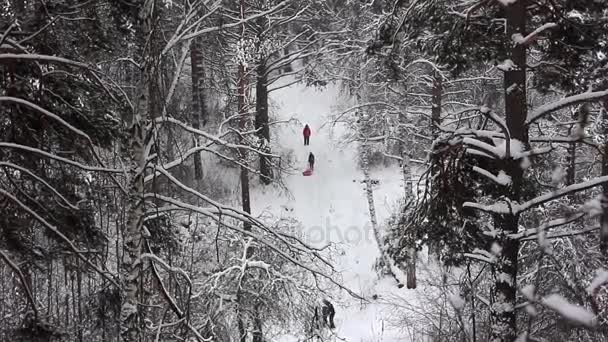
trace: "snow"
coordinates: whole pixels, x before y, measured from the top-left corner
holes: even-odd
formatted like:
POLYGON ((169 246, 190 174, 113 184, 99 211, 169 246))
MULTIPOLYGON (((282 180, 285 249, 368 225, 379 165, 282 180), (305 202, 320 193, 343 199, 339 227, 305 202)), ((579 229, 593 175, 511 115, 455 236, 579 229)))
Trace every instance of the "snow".
POLYGON ((542 304, 558 313, 564 318, 572 322, 589 327, 595 326, 597 321, 595 315, 584 308, 580 306, 570 303, 560 295, 556 294, 552 294, 541 299, 542 304))
POLYGON ((607 283, 608 283, 608 271, 604 269, 599 269, 595 277, 591 282, 589 286, 585 289, 589 295, 594 295, 594 294, 599 287, 607 283))
POLYGON ((497 138, 493 138, 494 146, 476 139, 468 137, 463 139, 463 143, 473 147, 490 156, 496 157, 500 159, 504 159, 508 156, 514 160, 523 159, 522 161, 526 159, 528 155, 535 154, 544 153, 545 149, 541 149, 529 151, 525 151, 525 146, 519 139, 510 139, 508 145, 505 139, 497 138))
POLYGON ((502 251, 502 247, 498 244, 499 243, 493 242, 491 248, 491 253, 496 256, 501 256, 502 251))
POLYGON ((509 176, 502 170, 500 170, 498 175, 497 176, 497 183, 498 183, 505 186, 511 184, 512 180, 510 176, 509 176))
POLYGON ((563 182, 564 179, 567 173, 566 172, 563 167, 558 166, 553 170, 551 178, 553 184, 557 185, 563 182))
POLYGON ((504 71, 504 72, 513 70, 517 68, 517 67, 512 60, 508 59, 506 59, 501 63, 496 66, 499 70, 504 71))
POLYGON ((516 2, 518 1, 516 0, 497 0, 504 6, 508 6, 515 3, 516 2))
POLYGON ((533 284, 529 284, 520 289, 520 291, 524 296, 527 300, 532 302, 535 300, 534 295, 536 290, 534 285, 533 284))
MULTIPOLYGON (((404 301, 414 301, 416 291, 398 287, 394 279, 383 277, 379 280, 373 266, 380 255, 371 224, 362 173, 357 164, 357 144, 343 141, 347 128, 343 123, 327 124, 331 115, 353 106, 339 91, 336 85, 328 85, 324 91, 295 84, 271 92, 270 109, 275 113, 276 120, 287 120, 276 127, 271 143, 274 153, 284 156, 292 155, 296 169, 282 180, 287 189, 287 193, 273 186, 254 186, 251 193, 252 215, 256 217, 265 213, 272 213, 277 217, 296 219, 301 223, 303 240, 314 246, 320 247, 330 245, 326 257, 330 258, 341 276, 341 283, 370 301, 365 303, 348 295, 345 291, 334 291, 329 296, 336 310, 336 320, 335 338, 347 341, 366 341, 377 340, 379 332, 383 331, 383 341, 403 341, 402 329, 389 327, 387 322, 395 318, 391 306, 371 298, 397 298, 404 301), (309 177, 303 177, 300 171, 306 167, 308 154, 311 150, 316 156, 315 173, 309 177), (313 132, 309 146, 303 146, 302 133, 303 124, 309 124, 313 132)), ((403 194, 402 170, 396 166, 370 170, 371 178, 380 180, 373 193, 379 228, 396 207, 396 202, 403 194)), ((275 341, 288 341, 301 340, 296 336, 283 336, 275 341)), ((402 271, 398 276, 405 276, 402 271)), ((291 80, 283 80, 287 84, 291 80)))
POLYGON ((466 303, 464 299, 462 298, 457 294, 450 294, 448 298, 449 301, 452 306, 457 310, 462 310, 464 307, 466 303))
POLYGON ((539 34, 548 29, 554 28, 558 26, 557 24, 553 23, 546 23, 530 33, 525 37, 524 38, 522 34, 515 34, 512 36, 512 40, 517 44, 523 45, 527 45, 536 40, 539 34))
POLYGON ((593 218, 602 215, 603 211, 602 207, 601 200, 603 196, 601 195, 600 195, 588 201, 583 205, 583 211, 590 217, 588 218, 593 218))
POLYGON ((498 184, 501 185, 505 186, 511 184, 511 177, 506 174, 503 170, 499 171, 499 175, 495 176, 490 172, 486 170, 476 166, 474 166, 472 170, 488 178, 498 184))

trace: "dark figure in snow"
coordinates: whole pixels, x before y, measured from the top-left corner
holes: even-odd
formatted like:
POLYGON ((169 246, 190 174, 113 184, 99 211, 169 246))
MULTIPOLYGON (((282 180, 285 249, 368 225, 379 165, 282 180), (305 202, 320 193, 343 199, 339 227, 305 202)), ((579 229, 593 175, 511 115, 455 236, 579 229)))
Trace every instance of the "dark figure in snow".
POLYGON ((314 166, 315 160, 314 154, 311 152, 310 151, 308 158, 309 168, 310 170, 314 170, 314 166))
POLYGON ((328 326, 329 326, 330 330, 335 328, 334 320, 335 312, 334 306, 327 299, 323 299, 322 313, 323 319, 323 323, 328 326))
POLYGON ((322 302, 317 304, 314 308, 314 315, 312 321, 311 333, 314 333, 316 329, 317 331, 327 326, 331 329, 335 329, 334 318, 335 314, 335 310, 333 306, 327 299, 323 299, 322 302))
POLYGON ((311 134, 311 130, 307 123, 303 130, 304 141, 304 145, 306 146, 309 145, 310 136, 311 134))

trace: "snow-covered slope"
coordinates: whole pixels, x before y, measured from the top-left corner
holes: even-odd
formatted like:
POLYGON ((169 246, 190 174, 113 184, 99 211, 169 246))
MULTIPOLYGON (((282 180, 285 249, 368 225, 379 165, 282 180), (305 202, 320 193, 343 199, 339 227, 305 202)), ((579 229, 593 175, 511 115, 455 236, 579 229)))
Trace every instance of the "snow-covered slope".
MULTIPOLYGON (((268 210, 278 216, 290 215, 302 222, 308 243, 315 244, 336 243, 344 252, 332 261, 341 272, 343 281, 346 286, 368 298, 375 294, 381 299, 386 296, 404 296, 411 295, 407 290, 398 288, 392 278, 379 281, 373 269, 373 263, 379 254, 370 224, 368 207, 361 181, 363 177, 357 166, 356 144, 341 144, 341 137, 345 131, 344 126, 323 125, 343 101, 336 86, 330 85, 322 91, 300 85, 293 85, 271 93, 271 104, 277 120, 296 119, 273 130, 276 134, 272 138, 275 146, 280 146, 283 154, 293 153, 297 165, 302 166, 294 174, 285 177, 285 183, 291 195, 281 194, 273 188, 256 187, 252 193, 252 200, 254 215, 268 210), (306 167, 308 154, 311 150, 316 155, 315 172, 311 177, 303 177, 300 171, 306 167), (310 146, 303 146, 302 127, 308 123, 312 130, 310 146)), ((385 322, 390 312, 380 304, 364 304, 343 293, 335 293, 336 319, 336 337, 349 341, 401 341, 398 331, 388 331, 385 322)), ((371 176, 380 181, 374 194, 379 222, 383 222, 403 191, 400 171, 395 167, 376 171, 371 176)))

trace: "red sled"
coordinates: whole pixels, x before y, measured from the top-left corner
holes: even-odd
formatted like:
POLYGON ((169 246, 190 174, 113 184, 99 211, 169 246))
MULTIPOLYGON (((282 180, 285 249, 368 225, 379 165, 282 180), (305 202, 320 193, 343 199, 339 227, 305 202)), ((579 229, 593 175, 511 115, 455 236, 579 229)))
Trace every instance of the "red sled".
POLYGON ((311 176, 313 173, 314 172, 310 169, 306 169, 308 170, 303 171, 303 176, 311 176))

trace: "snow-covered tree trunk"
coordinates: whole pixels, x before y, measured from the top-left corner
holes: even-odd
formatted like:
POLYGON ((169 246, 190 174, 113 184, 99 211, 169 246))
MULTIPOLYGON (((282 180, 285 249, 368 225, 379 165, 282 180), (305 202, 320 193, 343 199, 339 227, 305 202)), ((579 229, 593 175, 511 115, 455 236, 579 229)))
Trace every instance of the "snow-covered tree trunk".
MULTIPOLYGON (((372 183, 369 171, 369 146, 362 146, 362 160, 361 164, 364 177, 365 191, 366 197, 368 204, 368 208, 370 216, 370 220, 376 241, 381 251, 382 255, 386 262, 389 260, 385 258, 385 252, 384 254, 383 249, 382 237, 379 231, 378 226, 374 200, 373 195, 373 190, 372 183)), ((386 266, 389 266, 388 262, 386 266)))
MULTIPOLYGON (((268 152, 270 145, 270 131, 269 124, 268 101, 268 82, 266 62, 266 58, 261 58, 258 62, 257 68, 256 91, 256 106, 255 127, 257 131, 257 135, 264 147, 260 149, 268 152)), ((272 171, 270 167, 270 162, 268 157, 260 154, 260 167, 261 179, 265 184, 269 184, 272 180, 272 171)))
POLYGON ((130 125, 130 134, 128 144, 128 153, 130 160, 128 186, 127 221, 123 233, 123 252, 121 266, 121 279, 124 292, 124 298, 121 305, 120 320, 122 341, 137 341, 141 339, 141 318, 138 306, 141 301, 139 290, 141 286, 141 262, 140 258, 143 249, 142 230, 144 211, 144 187, 145 165, 147 157, 147 147, 148 141, 145 120, 149 117, 150 103, 150 87, 153 80, 153 61, 149 55, 149 49, 145 49, 143 44, 153 29, 153 20, 156 4, 156 0, 142 0, 137 3, 138 15, 138 24, 137 31, 139 43, 143 45, 139 47, 142 57, 140 82, 137 88, 139 93, 136 98, 134 111, 130 125))
MULTIPOLYGON (((441 73, 437 70, 434 70, 432 88, 432 98, 431 121, 431 135, 434 143, 438 139, 440 130, 439 127, 441 123, 442 101, 443 86, 441 73)), ((432 241, 428 245, 428 250, 429 256, 437 254, 436 248, 436 244, 432 241)), ((433 186, 432 182, 430 186, 433 186)))
MULTIPOLYGON (((413 198, 412 174, 410 156, 410 151, 411 146, 408 146, 411 140, 407 138, 408 134, 405 128, 406 126, 406 114, 402 113, 399 118, 401 127, 402 127, 400 134, 401 144, 402 169, 404 181, 404 203, 410 202, 413 198)), ((407 276, 406 285, 407 289, 412 289, 416 288, 416 266, 417 252, 415 246, 413 245, 407 247, 407 257, 406 272, 407 276)))
MULTIPOLYGON (((519 240, 507 237, 518 232, 519 214, 494 214, 494 223, 500 234, 494 240, 493 252, 498 255, 493 269, 494 285, 492 292, 494 301, 491 312, 491 342, 505 341, 513 342, 517 337, 516 314, 515 310, 516 300, 516 285, 518 265, 519 240)), ((511 43, 510 58, 514 66, 505 71, 504 78, 505 109, 506 123, 511 138, 506 141, 506 149, 513 147, 510 143, 517 139, 523 146, 527 146, 528 139, 525 123, 527 112, 526 89, 526 48, 524 44, 515 44, 511 43)), ((503 195, 513 202, 519 201, 523 176, 523 170, 521 160, 511 157, 510 150, 506 152, 502 165, 506 173, 511 179, 511 184, 506 187, 505 191, 496 194, 496 199, 503 195)), ((528 1, 520 0, 505 4, 507 32, 507 37, 512 37, 517 34, 525 35, 527 7, 528 1)))

